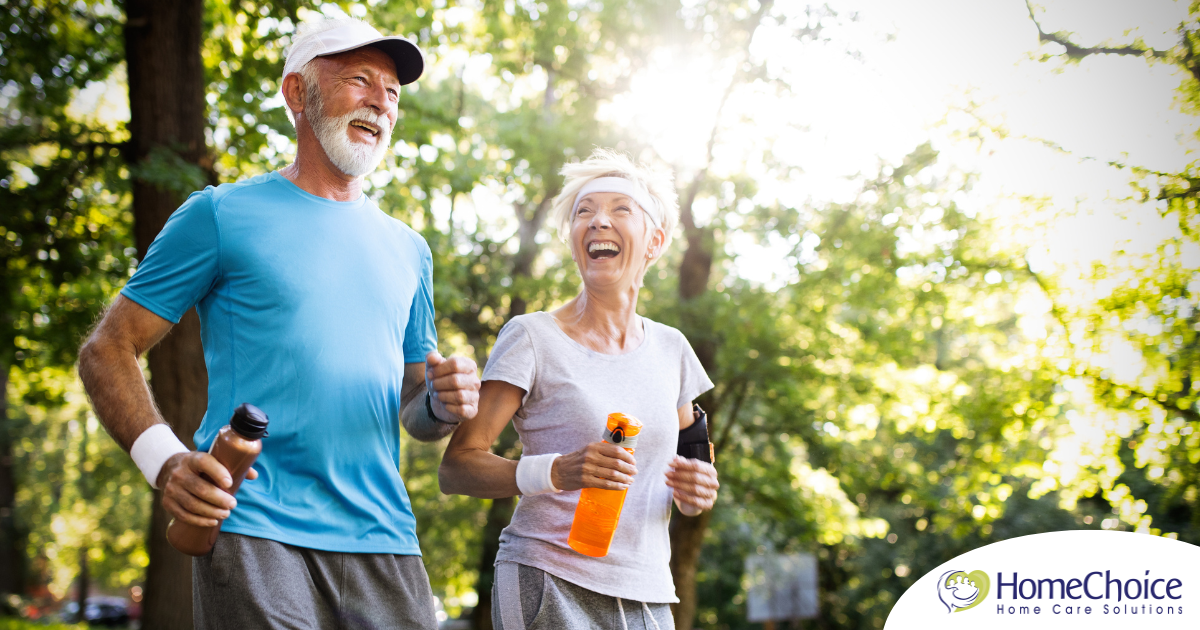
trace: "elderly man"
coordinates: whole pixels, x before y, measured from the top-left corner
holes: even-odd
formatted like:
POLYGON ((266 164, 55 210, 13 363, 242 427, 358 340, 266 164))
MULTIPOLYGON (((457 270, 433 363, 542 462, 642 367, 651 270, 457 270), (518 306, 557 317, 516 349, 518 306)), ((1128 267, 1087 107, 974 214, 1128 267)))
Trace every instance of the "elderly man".
POLYGON ((103 318, 80 354, 80 372, 98 415, 118 442, 127 448, 151 484, 162 489, 164 508, 178 521, 200 526, 223 525, 214 551, 193 561, 194 605, 197 628, 436 628, 429 580, 421 562, 410 503, 398 470, 399 424, 418 440, 438 440, 476 412, 479 384, 474 361, 437 354, 430 250, 421 235, 381 211, 362 191, 362 177, 375 169, 390 145, 400 87, 419 78, 425 65, 419 48, 401 37, 384 37, 364 22, 344 18, 304 25, 287 56, 282 91, 295 122, 298 146, 295 162, 280 171, 193 193, 168 221, 134 275, 103 318), (156 411, 137 360, 194 306, 198 309, 209 379, 208 408, 190 453, 175 437, 156 411), (234 500, 229 472, 205 451, 242 401, 258 406, 270 417, 269 438, 234 500))

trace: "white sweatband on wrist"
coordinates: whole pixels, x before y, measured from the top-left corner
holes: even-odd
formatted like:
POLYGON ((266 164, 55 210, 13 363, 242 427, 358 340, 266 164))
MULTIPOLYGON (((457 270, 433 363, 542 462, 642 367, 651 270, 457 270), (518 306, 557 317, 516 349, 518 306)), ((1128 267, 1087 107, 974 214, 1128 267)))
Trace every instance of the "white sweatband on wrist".
POLYGON ((157 479, 162 467, 168 459, 176 454, 189 452, 188 448, 179 440, 167 424, 158 423, 145 430, 135 441, 130 450, 130 455, 153 489, 158 489, 157 479))
POLYGON ((523 456, 519 459, 516 474, 516 481, 522 496, 530 496, 561 491, 554 486, 552 479, 552 468, 554 461, 562 455, 558 453, 550 453, 550 454, 523 456))

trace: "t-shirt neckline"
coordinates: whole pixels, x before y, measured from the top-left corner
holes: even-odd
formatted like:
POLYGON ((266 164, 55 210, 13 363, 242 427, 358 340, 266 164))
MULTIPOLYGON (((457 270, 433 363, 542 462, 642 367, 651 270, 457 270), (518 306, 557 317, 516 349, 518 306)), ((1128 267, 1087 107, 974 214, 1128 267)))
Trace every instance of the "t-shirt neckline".
POLYGON ((273 181, 283 184, 285 188, 308 201, 317 203, 335 208, 344 209, 356 209, 361 207, 370 199, 364 192, 360 192, 360 196, 356 199, 351 201, 338 201, 315 195, 301 188, 278 171, 274 171, 269 174, 273 181))
POLYGON ((591 357, 614 361, 632 357, 643 351, 650 341, 650 327, 646 318, 638 314, 638 318, 642 325, 644 333, 644 338, 638 346, 629 352, 614 354, 603 353, 590 349, 572 338, 561 328, 549 312, 539 311, 534 314, 542 316, 544 323, 553 329, 568 344, 591 357))

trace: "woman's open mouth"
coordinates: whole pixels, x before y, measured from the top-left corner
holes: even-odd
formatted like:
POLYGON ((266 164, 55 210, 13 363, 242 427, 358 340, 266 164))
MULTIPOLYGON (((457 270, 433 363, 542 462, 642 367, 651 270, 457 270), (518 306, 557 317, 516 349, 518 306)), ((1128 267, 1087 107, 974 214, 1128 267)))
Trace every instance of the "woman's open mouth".
POLYGON ((597 241, 589 244, 587 252, 589 257, 593 260, 616 257, 620 252, 620 248, 614 243, 607 241, 597 241))

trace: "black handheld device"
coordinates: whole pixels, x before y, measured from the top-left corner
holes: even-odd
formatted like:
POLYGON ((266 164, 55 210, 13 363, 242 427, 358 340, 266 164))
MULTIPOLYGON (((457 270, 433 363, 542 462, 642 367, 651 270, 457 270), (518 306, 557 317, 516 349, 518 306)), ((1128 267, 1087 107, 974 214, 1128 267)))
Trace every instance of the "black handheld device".
POLYGON ((695 459, 709 463, 713 463, 713 451, 708 432, 706 413, 697 405, 693 403, 693 415, 695 419, 694 423, 687 428, 680 431, 678 441, 677 454, 686 458, 695 459))

